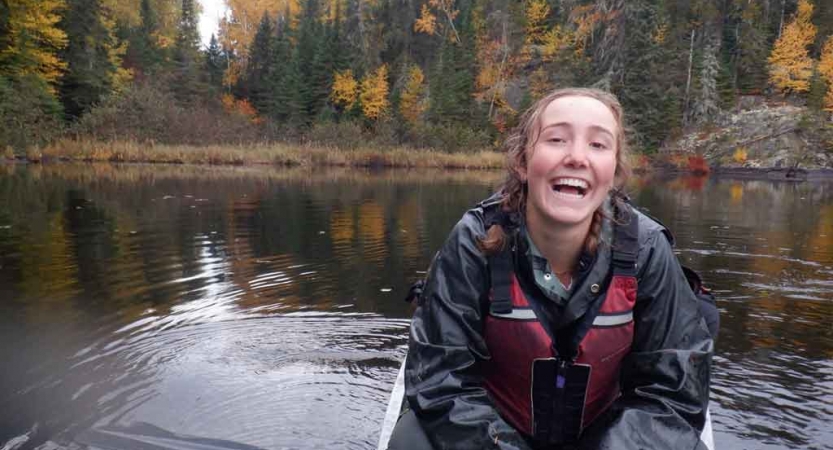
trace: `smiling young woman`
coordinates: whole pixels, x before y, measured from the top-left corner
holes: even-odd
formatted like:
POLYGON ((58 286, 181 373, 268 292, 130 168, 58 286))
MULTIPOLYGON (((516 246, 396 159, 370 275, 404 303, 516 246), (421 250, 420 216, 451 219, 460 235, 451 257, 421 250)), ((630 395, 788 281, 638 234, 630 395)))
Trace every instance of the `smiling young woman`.
POLYGON ((627 204, 619 192, 629 174, 622 108, 612 94, 592 89, 565 89, 552 92, 529 109, 507 142, 508 177, 499 192, 463 215, 433 262, 412 325, 404 377, 408 410, 397 423, 389 449, 455 449, 602 448, 635 449, 705 448, 700 439, 708 405, 709 375, 713 342, 663 227, 627 204))

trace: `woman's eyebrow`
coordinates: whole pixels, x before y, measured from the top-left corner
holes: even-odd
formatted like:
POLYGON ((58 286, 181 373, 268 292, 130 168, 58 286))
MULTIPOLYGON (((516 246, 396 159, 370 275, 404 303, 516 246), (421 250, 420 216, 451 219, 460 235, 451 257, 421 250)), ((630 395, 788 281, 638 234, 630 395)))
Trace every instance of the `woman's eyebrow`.
MULTIPOLYGON (((542 133, 548 129, 553 128, 560 127, 572 129, 573 128, 573 124, 569 122, 564 122, 560 122, 549 124, 543 127, 540 132, 542 133)), ((589 127, 592 131, 599 132, 609 135, 609 137, 614 138, 615 134, 606 127, 599 125, 592 125, 589 127)))
POLYGON ((541 128, 541 132, 543 132, 550 128, 562 127, 571 128, 572 128, 572 124, 568 122, 559 122, 555 123, 549 124, 541 128))
POLYGON ((594 131, 609 135, 609 137, 613 138, 615 136, 613 132, 612 132, 607 128, 602 126, 596 125, 592 125, 591 124, 590 129, 594 131))

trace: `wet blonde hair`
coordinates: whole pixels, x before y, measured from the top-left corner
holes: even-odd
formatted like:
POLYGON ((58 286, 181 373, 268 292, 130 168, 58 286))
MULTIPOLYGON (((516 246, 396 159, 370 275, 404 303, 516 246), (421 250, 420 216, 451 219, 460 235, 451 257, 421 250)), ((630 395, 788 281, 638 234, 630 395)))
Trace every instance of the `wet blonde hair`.
MULTIPOLYGON (((563 97, 578 96, 593 98, 606 105, 616 119, 617 129, 615 134, 616 156, 616 167, 614 177, 614 190, 618 191, 624 186, 630 176, 629 155, 624 125, 624 111, 617 98, 609 92, 588 88, 565 88, 553 91, 538 101, 521 116, 519 124, 515 127, 505 141, 507 177, 500 190, 503 196, 501 206, 504 212, 524 214, 527 196, 526 183, 519 174, 519 168, 526 167, 529 155, 540 137, 541 127, 541 117, 545 109, 555 100, 563 97)), ((488 255, 503 250, 507 244, 506 230, 499 224, 494 224, 487 231, 487 235, 479 241, 481 249, 488 255)), ((592 223, 584 244, 585 249, 593 254, 598 246, 602 223, 605 217, 601 206, 594 212, 592 223)))

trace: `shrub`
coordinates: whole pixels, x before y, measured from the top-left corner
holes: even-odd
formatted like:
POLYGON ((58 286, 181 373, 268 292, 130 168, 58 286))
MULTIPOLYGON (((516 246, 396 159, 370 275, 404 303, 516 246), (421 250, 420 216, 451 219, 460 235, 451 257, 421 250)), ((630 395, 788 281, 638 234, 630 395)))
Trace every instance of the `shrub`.
POLYGON ((746 147, 737 147, 733 155, 733 159, 735 163, 741 164, 745 163, 747 160, 748 155, 748 151, 746 147))
POLYGON ((227 114, 219 100, 207 101, 197 106, 182 106, 164 87, 148 83, 137 83, 119 94, 111 96, 80 119, 72 129, 75 134, 102 140, 123 140, 169 144, 231 144, 261 141, 265 132, 260 120, 246 109, 247 105, 234 103, 235 108, 227 114))
POLYGON ((450 152, 474 153, 491 148, 491 136, 487 131, 477 130, 467 126, 458 124, 422 124, 412 129, 408 140, 418 147, 425 147, 450 152))
POLYGON ((44 145, 62 131, 61 110, 60 104, 49 91, 47 86, 35 79, 24 78, 19 80, 13 80, 0 76, 0 148, 10 147, 19 153, 23 153, 28 147, 44 145))
POLYGON ((312 144, 329 147, 352 150, 367 144, 367 139, 360 124, 353 121, 345 121, 341 122, 327 122, 314 124, 307 134, 307 138, 312 144))
POLYGON ((700 155, 688 156, 688 169, 692 174, 699 175, 704 175, 709 173, 710 169, 708 163, 704 157, 700 155))

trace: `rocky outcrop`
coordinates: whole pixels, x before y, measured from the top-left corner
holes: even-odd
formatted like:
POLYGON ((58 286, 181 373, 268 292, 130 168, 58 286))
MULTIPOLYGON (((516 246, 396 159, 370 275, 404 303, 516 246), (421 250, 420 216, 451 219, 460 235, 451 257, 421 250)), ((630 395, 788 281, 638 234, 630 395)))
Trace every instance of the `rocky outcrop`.
POLYGON ((824 136, 825 123, 819 124, 817 119, 811 119, 806 108, 792 105, 781 105, 773 106, 758 102, 753 109, 732 113, 724 113, 710 126, 689 133, 666 147, 665 151, 675 154, 702 155, 713 169, 743 169, 814 170, 833 168, 833 152, 829 147, 828 137, 824 136))

